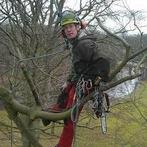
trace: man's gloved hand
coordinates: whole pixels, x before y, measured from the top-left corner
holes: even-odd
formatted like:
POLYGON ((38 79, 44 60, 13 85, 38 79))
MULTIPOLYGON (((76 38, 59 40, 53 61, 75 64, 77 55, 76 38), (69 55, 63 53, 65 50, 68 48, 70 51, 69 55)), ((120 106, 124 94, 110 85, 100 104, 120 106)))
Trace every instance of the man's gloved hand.
POLYGON ((61 95, 60 93, 57 100, 57 105, 58 103, 61 108, 65 108, 65 103, 68 96, 68 94, 72 86, 72 83, 68 81, 66 82, 62 85, 61 91, 61 95))
POLYGON ((61 87, 61 91, 64 91, 66 89, 70 82, 67 81, 65 82, 64 83, 61 87))

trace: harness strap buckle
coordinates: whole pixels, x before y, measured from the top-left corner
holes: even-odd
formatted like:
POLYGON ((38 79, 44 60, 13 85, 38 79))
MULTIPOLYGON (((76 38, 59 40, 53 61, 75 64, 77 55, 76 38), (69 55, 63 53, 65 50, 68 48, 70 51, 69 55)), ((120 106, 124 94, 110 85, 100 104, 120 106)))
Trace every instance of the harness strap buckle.
POLYGON ((99 76, 97 76, 94 82, 94 85, 97 85, 95 86, 99 85, 100 82, 102 78, 99 76))

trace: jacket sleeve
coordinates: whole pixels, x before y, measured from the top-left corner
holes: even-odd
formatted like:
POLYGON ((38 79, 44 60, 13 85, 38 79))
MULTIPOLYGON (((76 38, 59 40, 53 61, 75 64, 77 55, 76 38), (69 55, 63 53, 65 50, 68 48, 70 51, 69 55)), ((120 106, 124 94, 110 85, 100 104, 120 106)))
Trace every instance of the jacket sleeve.
POLYGON ((89 39, 84 40, 80 41, 76 48, 77 48, 77 52, 79 56, 79 58, 82 62, 83 61, 89 62, 92 58, 93 54, 97 47, 96 43, 93 41, 89 39))
POLYGON ((89 39, 86 39, 84 40, 79 41, 79 42, 75 48, 75 57, 76 55, 74 62, 74 68, 76 72, 76 73, 81 74, 87 73, 85 72, 88 70, 90 63, 93 58, 95 51, 97 47, 97 46, 95 42, 89 39))

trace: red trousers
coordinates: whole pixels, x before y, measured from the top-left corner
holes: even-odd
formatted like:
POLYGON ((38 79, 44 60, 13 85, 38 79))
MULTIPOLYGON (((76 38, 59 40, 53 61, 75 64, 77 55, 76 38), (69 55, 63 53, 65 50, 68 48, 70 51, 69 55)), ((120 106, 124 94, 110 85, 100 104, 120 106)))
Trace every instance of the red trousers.
MULTIPOLYGON (((59 142, 57 146, 58 147, 71 147, 72 145, 72 143, 74 135, 74 124, 71 119, 72 118, 68 118, 64 124, 64 129, 63 127, 62 133, 60 137, 59 142)), ((65 104, 65 108, 68 108, 72 107, 73 104, 75 100, 75 85, 73 84, 69 84, 65 90, 66 90, 68 94, 67 97, 65 104)))

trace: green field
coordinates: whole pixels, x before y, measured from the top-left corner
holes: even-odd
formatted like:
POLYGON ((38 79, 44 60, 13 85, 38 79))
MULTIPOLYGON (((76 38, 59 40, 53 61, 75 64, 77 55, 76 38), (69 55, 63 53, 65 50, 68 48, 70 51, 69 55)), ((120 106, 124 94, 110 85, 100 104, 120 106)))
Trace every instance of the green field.
MULTIPOLYGON (((77 125, 76 136, 74 142, 74 147, 147 147, 147 82, 143 82, 137 89, 134 93, 133 93, 127 98, 119 101, 111 106, 111 112, 108 114, 107 119, 108 131, 106 135, 102 134, 100 127, 99 120, 93 117, 87 112, 83 110, 81 114, 80 119, 77 125)), ((19 131, 13 123, 13 129, 9 128, 12 125, 10 120, 8 119, 5 111, 0 111, 0 147, 11 147, 11 142, 13 147, 21 146, 21 143, 19 131)), ((62 124, 55 124, 55 127, 53 131, 53 124, 47 127, 41 127, 42 132, 40 137, 41 139, 40 141, 43 147, 54 147, 57 142, 58 142, 58 138, 61 132, 62 124)))

